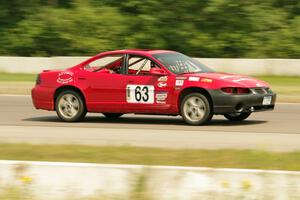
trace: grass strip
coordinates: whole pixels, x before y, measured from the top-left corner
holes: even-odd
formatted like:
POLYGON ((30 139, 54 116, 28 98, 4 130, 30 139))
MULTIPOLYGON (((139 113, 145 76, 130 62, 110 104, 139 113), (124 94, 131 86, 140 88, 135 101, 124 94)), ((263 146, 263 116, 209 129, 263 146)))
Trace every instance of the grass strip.
POLYGON ((34 82, 36 79, 37 74, 25 73, 12 73, 0 72, 0 81, 13 82, 34 82))
POLYGON ((256 76, 256 78, 263 80, 267 82, 272 86, 296 86, 300 87, 300 77, 294 76, 256 76))
POLYGON ((20 144, 0 144, 0 160, 49 161, 74 162, 102 163, 119 164, 161 165, 178 166, 196 166, 222 168, 241 168, 279 170, 291 170, 300 171, 300 152, 270 152, 258 150, 216 150, 174 149, 152 148, 121 146, 101 146, 67 145, 42 145, 20 144))

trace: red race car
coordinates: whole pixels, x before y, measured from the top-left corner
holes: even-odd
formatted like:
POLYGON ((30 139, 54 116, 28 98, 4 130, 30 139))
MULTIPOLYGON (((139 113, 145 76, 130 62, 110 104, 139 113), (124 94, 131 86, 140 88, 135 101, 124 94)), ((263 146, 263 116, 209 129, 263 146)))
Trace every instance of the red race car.
POLYGON ((65 70, 45 70, 37 76, 36 86, 32 89, 32 98, 35 108, 53 111, 55 110, 61 119, 68 122, 80 121, 84 118, 87 112, 103 113, 107 118, 117 118, 126 113, 172 115, 181 115, 188 124, 200 125, 209 121, 215 113, 223 115, 229 120, 238 121, 246 119, 252 112, 259 111, 273 110, 277 94, 274 94, 267 83, 249 77, 215 72, 196 60, 175 51, 159 50, 116 50, 118 51, 103 52, 75 66, 65 70))

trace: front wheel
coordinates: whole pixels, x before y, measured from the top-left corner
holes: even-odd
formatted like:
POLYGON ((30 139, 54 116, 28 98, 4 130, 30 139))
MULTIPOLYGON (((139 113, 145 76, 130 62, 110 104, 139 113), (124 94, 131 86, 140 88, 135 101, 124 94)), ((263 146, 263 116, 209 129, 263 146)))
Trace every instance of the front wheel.
POLYGON ((211 119, 213 115, 210 103, 205 95, 198 93, 192 93, 185 96, 182 101, 181 104, 180 108, 181 114, 186 123, 193 125, 201 125, 206 123, 211 119))
POLYGON ((239 113, 225 114, 224 117, 231 121, 242 121, 248 118, 251 114, 251 112, 246 112, 244 113, 239 113))
POLYGON ((80 94, 72 90, 65 90, 59 94, 56 100, 55 105, 56 112, 60 119, 67 122, 73 122, 82 120, 85 116, 87 112, 85 106, 83 99, 80 94))

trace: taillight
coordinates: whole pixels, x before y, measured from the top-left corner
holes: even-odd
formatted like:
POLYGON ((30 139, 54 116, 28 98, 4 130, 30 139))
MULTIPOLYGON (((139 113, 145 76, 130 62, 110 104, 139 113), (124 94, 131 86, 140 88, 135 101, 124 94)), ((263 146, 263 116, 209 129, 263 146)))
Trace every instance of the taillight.
POLYGON ((221 88, 222 91, 228 94, 248 94, 250 93, 250 89, 246 88, 229 87, 224 87, 226 88, 221 88))
POLYGON ((39 73, 36 79, 36 85, 40 84, 41 82, 40 74, 39 73))

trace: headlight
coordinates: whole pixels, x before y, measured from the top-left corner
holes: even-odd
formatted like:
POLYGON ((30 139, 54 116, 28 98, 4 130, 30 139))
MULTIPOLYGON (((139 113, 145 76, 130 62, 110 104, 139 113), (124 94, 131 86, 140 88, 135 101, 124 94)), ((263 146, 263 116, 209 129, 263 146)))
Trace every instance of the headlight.
POLYGON ((242 94, 248 94, 250 93, 250 89, 248 88, 231 87, 230 87, 225 87, 220 89, 222 90, 222 91, 228 94, 239 94, 237 95, 242 94))

